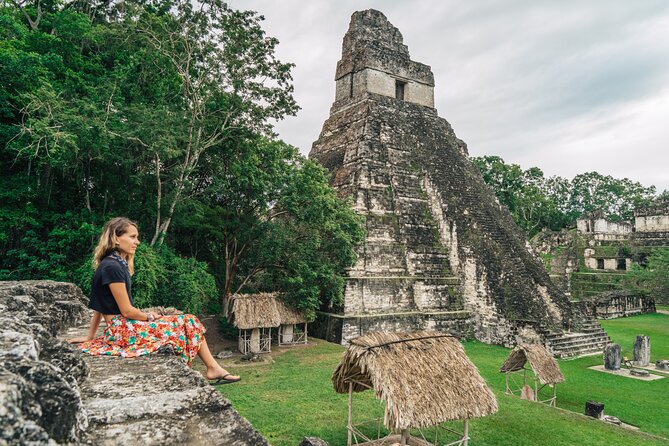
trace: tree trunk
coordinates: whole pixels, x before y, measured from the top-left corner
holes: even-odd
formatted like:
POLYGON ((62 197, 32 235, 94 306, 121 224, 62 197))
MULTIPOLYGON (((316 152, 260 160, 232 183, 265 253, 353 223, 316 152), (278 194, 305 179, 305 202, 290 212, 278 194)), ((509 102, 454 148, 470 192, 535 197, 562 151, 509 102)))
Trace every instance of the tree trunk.
POLYGON ((150 244, 152 246, 154 246, 157 240, 160 233, 161 219, 161 214, 162 184, 160 178, 160 158, 158 153, 155 154, 156 162, 155 172, 157 183, 157 199, 156 197, 157 205, 156 215, 155 230, 154 235, 150 244))

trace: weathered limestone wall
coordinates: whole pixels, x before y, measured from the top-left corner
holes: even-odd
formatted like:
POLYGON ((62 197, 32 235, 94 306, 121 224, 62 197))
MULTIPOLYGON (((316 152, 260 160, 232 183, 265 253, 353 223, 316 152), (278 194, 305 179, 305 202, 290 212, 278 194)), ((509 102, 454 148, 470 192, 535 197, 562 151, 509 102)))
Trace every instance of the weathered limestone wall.
POLYGON ((623 236, 628 236, 633 230, 633 225, 628 222, 615 222, 609 221, 605 218, 589 219, 577 219, 577 229, 584 233, 589 233, 604 234, 612 236, 618 235, 623 236))
POLYGON ((125 446, 130 445, 206 445, 217 444, 235 446, 269 446, 268 442, 237 412, 223 395, 205 381, 200 373, 190 369, 179 359, 172 356, 151 355, 146 357, 132 358, 86 356, 84 359, 90 370, 90 376, 81 385, 82 398, 88 415, 89 428, 86 433, 86 440, 92 444, 125 446))
POLYGON ((666 233, 665 236, 669 235, 669 201, 665 201, 665 202, 644 208, 635 210, 635 227, 637 232, 666 233))
MULTIPOLYGON (((596 211, 577 221, 577 230, 565 233, 572 234, 566 237, 559 233, 546 232, 533 240, 534 247, 544 256, 544 260, 551 258, 551 273, 566 277, 572 297, 577 299, 594 296, 611 291, 622 290, 625 286, 623 279, 625 272, 630 270, 633 264, 643 264, 655 249, 669 247, 669 203, 664 202, 635 210, 635 224, 624 222, 608 222, 602 211, 596 211), (569 265, 570 260, 575 258, 575 262, 569 265), (566 263, 560 259, 568 259, 566 263)), ((658 302, 663 302, 663 296, 655 294, 651 296, 658 302)))
POLYGON ((569 301, 551 281, 540 261, 529 251, 529 245, 507 211, 499 205, 474 164, 468 158, 466 145, 456 137, 450 125, 431 107, 407 100, 398 100, 390 89, 392 79, 405 78, 433 86, 433 76, 428 66, 411 61, 399 31, 378 11, 370 10, 354 13, 344 41, 342 58, 337 67, 338 92, 329 117, 310 155, 334 173, 333 183, 340 195, 353 198, 356 210, 366 217, 367 237, 359 253, 359 261, 349 272, 340 324, 334 316, 323 322, 335 331, 343 342, 367 330, 423 329, 426 324, 439 323, 431 314, 467 314, 471 329, 444 324, 487 342, 514 344, 518 336, 535 337, 542 326, 558 328, 570 318, 569 301), (344 77, 353 73, 353 94, 346 94, 344 77), (383 88, 369 82, 370 73, 384 72, 375 78, 383 88), (365 82, 355 83, 358 75, 367 77, 365 82))
POLYGON ((335 77, 336 85, 335 106, 339 107, 348 102, 358 100, 370 93, 394 98, 396 94, 396 80, 404 83, 404 100, 429 107, 434 107, 434 77, 429 66, 410 60, 407 46, 403 44, 401 32, 386 20, 385 23, 378 21, 378 11, 369 10, 354 14, 351 20, 351 27, 355 32, 346 34, 343 40, 342 57, 337 66, 335 77), (378 39, 377 30, 384 34, 384 39, 378 39))
POLYGON ((474 339, 475 335, 471 321, 471 315, 465 311, 427 312, 418 311, 414 312, 394 313, 367 315, 358 315, 348 316, 322 312, 318 312, 316 321, 309 327, 314 336, 333 342, 341 342, 345 343, 349 340, 370 332, 381 331, 391 332, 406 331, 434 330, 444 332, 457 333, 462 339, 474 339))
POLYGON ((190 444, 197 445, 222 444, 238 446, 247 445, 268 445, 265 439, 231 407, 230 403, 198 374, 174 357, 154 356, 138 358, 98 357, 85 355, 56 336, 57 332, 76 325, 66 336, 81 336, 86 333, 89 316, 85 297, 76 285, 49 281, 22 281, 18 282, 0 282, 0 444, 33 445, 81 444, 98 445, 163 445, 190 444))
POLYGON ((85 298, 79 289, 71 284, 46 281, 25 281, 21 282, 0 282, 0 409, 0 444, 41 444, 78 443, 83 437, 88 425, 88 418, 81 399, 80 385, 89 370, 80 355, 73 352, 55 337, 56 331, 85 318, 88 314, 85 304, 85 298))
MULTIPOLYGON (((596 255, 596 250, 587 247, 584 251, 584 263, 586 268, 612 271, 629 270, 632 264, 632 258, 624 258, 624 269, 622 268, 617 256, 608 258, 596 255), (599 262, 599 260, 603 261, 603 268, 600 268, 602 262, 599 262)), ((620 259, 621 262, 623 259, 620 259)))
POLYGON ((344 302, 344 314, 370 314, 387 312, 391 309, 396 312, 421 310, 420 311, 442 310, 446 308, 457 309, 463 307, 460 298, 452 289, 458 285, 458 279, 453 277, 423 278, 406 276, 393 278, 375 277, 368 277, 352 278, 347 282, 346 295, 351 297, 344 302))
POLYGON ((669 215, 658 215, 656 216, 639 216, 635 217, 635 226, 638 232, 669 232, 669 215))
POLYGON ((356 12, 352 15, 349 30, 354 30, 344 35, 342 47, 342 59, 338 62, 335 76, 335 80, 340 78, 349 73, 366 68, 371 68, 403 78, 417 81, 429 85, 434 85, 434 77, 429 66, 410 60, 408 48, 403 42, 403 38, 399 30, 390 23, 380 11, 370 10, 356 12), (378 20, 382 16, 384 20, 378 20))
POLYGON ((564 229, 558 232, 546 230, 543 230, 532 239, 530 243, 535 251, 543 260, 546 268, 553 282, 558 286, 569 296, 571 295, 570 277, 573 272, 577 270, 578 264, 578 252, 576 240, 577 235, 576 231, 564 229))
POLYGON ((413 80, 399 77, 375 69, 367 68, 354 73, 350 73, 341 78, 336 80, 336 101, 346 100, 355 96, 361 96, 367 93, 372 93, 390 97, 396 97, 396 81, 404 82, 404 100, 410 102, 430 107, 434 107, 434 87, 430 85, 413 80))
POLYGON ((628 291, 615 291, 603 293, 595 297, 586 299, 578 303, 580 307, 587 315, 600 319, 610 319, 648 313, 652 313, 656 312, 654 300, 649 296, 639 293, 628 291))

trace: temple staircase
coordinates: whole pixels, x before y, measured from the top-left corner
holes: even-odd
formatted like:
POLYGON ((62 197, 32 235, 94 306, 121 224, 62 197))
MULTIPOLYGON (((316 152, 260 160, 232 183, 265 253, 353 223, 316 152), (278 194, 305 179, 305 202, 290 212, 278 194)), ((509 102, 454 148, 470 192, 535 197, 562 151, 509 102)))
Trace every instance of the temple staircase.
POLYGON ((580 357, 594 355, 603 353, 604 347, 612 341, 609 336, 604 330, 595 318, 584 319, 580 324, 580 332, 560 332, 552 331, 545 335, 546 345, 555 357, 565 359, 572 359, 580 357))

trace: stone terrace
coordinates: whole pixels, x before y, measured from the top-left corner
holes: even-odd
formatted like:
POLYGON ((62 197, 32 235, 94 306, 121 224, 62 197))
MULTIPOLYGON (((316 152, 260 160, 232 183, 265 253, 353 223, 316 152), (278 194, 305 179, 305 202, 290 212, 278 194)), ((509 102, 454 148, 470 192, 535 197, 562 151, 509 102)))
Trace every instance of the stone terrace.
POLYGON ((167 445, 171 444, 208 445, 268 445, 267 441, 234 409, 226 398, 177 358, 160 356, 131 359, 108 357, 94 357, 83 354, 56 337, 57 330, 78 326, 62 334, 62 338, 85 334, 88 314, 83 293, 73 284, 46 281, 27 281, 23 282, 0 282, 0 408, 0 444, 20 444, 167 445))

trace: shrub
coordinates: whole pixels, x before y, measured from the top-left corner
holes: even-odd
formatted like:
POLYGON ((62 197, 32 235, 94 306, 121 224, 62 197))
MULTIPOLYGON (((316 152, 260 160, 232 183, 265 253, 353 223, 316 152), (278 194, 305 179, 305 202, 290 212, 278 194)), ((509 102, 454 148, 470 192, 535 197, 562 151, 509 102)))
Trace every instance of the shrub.
POLYGON ((173 306, 189 313, 200 314, 209 300, 216 300, 217 294, 216 284, 213 276, 208 272, 206 263, 198 261, 193 258, 182 258, 163 246, 163 259, 166 263, 165 268, 168 274, 167 279, 163 283, 168 287, 162 290, 161 295, 162 305, 173 306))

